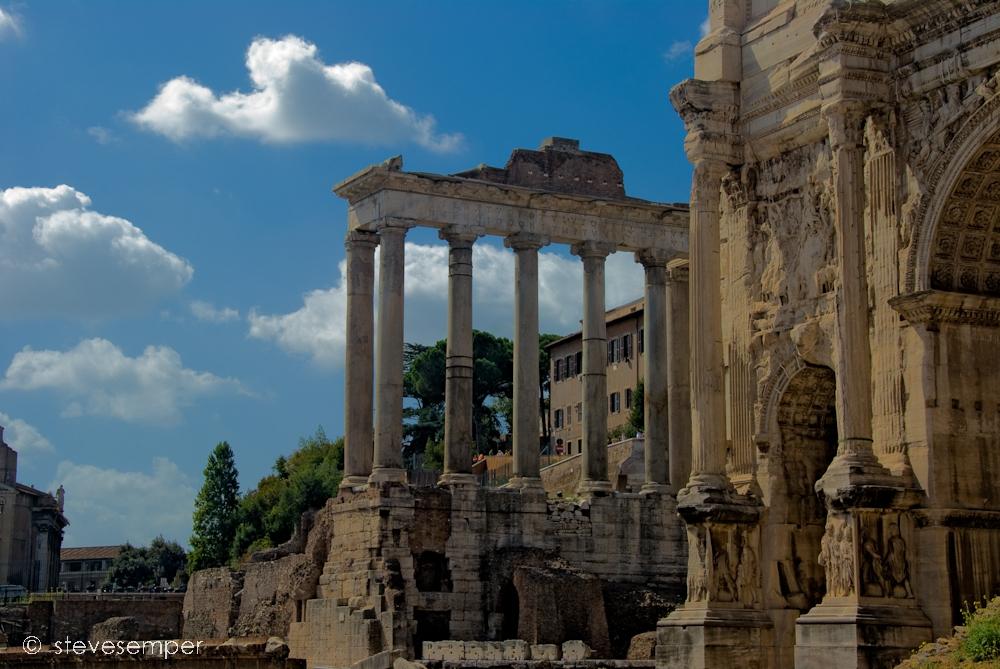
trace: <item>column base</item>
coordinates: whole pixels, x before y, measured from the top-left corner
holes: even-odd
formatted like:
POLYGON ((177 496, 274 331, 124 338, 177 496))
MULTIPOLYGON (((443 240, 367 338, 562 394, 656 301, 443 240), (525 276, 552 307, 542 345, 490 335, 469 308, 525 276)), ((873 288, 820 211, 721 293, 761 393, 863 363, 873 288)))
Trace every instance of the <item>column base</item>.
POLYGON ((797 619, 796 624, 795 669, 879 669, 893 666, 910 656, 914 649, 933 639, 931 623, 922 612, 914 606, 871 604, 866 605, 845 599, 825 601, 797 619))
POLYGON ((773 631, 770 619, 761 610, 738 608, 723 608, 724 605, 703 604, 685 604, 657 624, 656 669, 672 669, 679 666, 688 669, 716 669, 722 667, 737 669, 767 669, 773 666, 773 631))
POLYGON ((339 487, 339 493, 352 493, 359 492, 359 488, 367 488, 369 481, 369 477, 360 475, 350 475, 344 477, 339 487))
POLYGON ((473 474, 465 472, 445 472, 439 479, 437 485, 443 487, 476 487, 479 483, 478 478, 473 474))
POLYGON ((613 489, 610 482, 606 480, 582 480, 577 488, 576 492, 581 495, 610 495, 613 489))
POLYGON ((544 493, 544 487, 541 478, 537 477, 530 477, 516 476, 511 478, 504 488, 521 490, 523 492, 540 492, 544 493))
POLYGON ((375 467, 367 481, 371 485, 396 484, 404 486, 407 482, 406 472, 403 468, 386 467, 375 467))
POLYGON ((899 494, 905 486, 905 481, 892 475, 890 471, 882 465, 872 451, 871 442, 867 440, 848 440, 858 444, 841 444, 841 449, 815 485, 815 490, 830 502, 839 507, 879 507, 888 506, 893 498, 899 494))
POLYGON ((647 483, 649 482, 643 484, 639 492, 640 495, 661 495, 659 496, 673 495, 673 490, 670 485, 659 483, 647 483))

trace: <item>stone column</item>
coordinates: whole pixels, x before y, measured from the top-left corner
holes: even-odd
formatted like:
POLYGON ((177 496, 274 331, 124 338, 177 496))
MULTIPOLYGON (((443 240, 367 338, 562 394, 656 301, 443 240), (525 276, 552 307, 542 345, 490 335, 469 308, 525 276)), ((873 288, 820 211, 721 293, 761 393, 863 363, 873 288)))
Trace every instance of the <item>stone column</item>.
POLYGON ((539 364, 538 249, 549 242, 541 237, 522 233, 507 238, 504 244, 515 251, 515 293, 513 430, 513 476, 508 486, 526 490, 541 490, 539 451, 540 447, 539 422, 540 398, 539 393, 540 375, 539 364))
POLYGON ((862 478, 883 478, 889 473, 878 462, 872 447, 872 383, 867 276, 865 256, 864 195, 864 126, 866 115, 864 108, 856 103, 841 102, 824 106, 823 115, 829 125, 834 184, 834 215, 839 272, 839 283, 836 304, 836 329, 834 359, 836 378, 836 405, 838 440, 838 453, 817 486, 829 496, 862 478))
POLYGON ((401 448, 402 444, 403 358, 405 237, 408 225, 387 220, 379 225, 379 235, 381 247, 379 269, 379 316, 376 347, 376 369, 377 387, 375 413, 374 463, 369 482, 376 485, 386 483, 406 483, 406 474, 403 468, 401 448))
POLYGON ((440 232, 440 237, 449 242, 448 324, 446 358, 444 469, 439 485, 475 485, 476 481, 471 471, 473 435, 473 331, 472 323, 473 277, 473 244, 478 235, 465 231, 447 229, 440 232))
POLYGON ((688 260, 676 260, 669 264, 667 270, 667 312, 668 316, 667 331, 667 388, 669 444, 669 485, 675 493, 687 483, 691 473, 691 453, 692 449, 691 428, 690 369, 688 275, 688 260))
POLYGON ((643 265, 645 274, 644 339, 644 367, 643 372, 644 394, 644 431, 645 435, 644 454, 645 481, 641 492, 647 494, 660 494, 668 492, 668 441, 669 435, 668 412, 668 368, 666 287, 668 254, 652 250, 647 250, 635 254, 636 260, 643 265))
POLYGON ((692 472, 685 490, 692 493, 727 490, 732 487, 725 474, 726 444, 724 382, 722 340, 720 234, 719 208, 721 180, 726 170, 724 162, 700 159, 695 165, 691 196, 691 219, 689 243, 690 283, 690 373, 692 452, 692 472))
POLYGON ((588 241, 573 246, 572 252, 582 258, 584 271, 582 340, 583 354, 583 445, 581 480, 578 489, 581 494, 606 494, 613 488, 608 480, 607 441, 608 400, 606 375, 607 351, 605 292, 605 257, 615 250, 611 244, 588 241))
POLYGON ((357 486, 366 485, 372 469, 373 453, 373 346, 374 320, 373 292, 374 284, 374 251, 379 239, 375 233, 356 230, 348 233, 345 240, 346 260, 346 320, 344 418, 345 425, 344 462, 344 477, 340 487, 343 492, 357 486))

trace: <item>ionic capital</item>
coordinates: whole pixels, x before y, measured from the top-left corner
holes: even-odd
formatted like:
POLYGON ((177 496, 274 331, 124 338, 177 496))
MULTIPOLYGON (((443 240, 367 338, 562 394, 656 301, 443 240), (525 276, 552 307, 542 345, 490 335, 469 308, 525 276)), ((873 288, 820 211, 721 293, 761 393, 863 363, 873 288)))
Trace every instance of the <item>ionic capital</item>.
POLYGON ((528 250, 536 250, 549 244, 550 240, 544 236, 531 233, 526 233, 522 232, 508 236, 504 240, 504 246, 515 251, 528 250))
POLYGON ((645 249, 640 251, 635 252, 634 256, 636 262, 642 264, 644 268, 648 269, 656 267, 660 267, 665 268, 674 255, 667 251, 660 249, 645 249))
POLYGON ((585 259, 595 258, 604 259, 610 254, 615 252, 616 246, 612 243, 595 241, 591 240, 578 243, 571 246, 571 253, 585 259))
POLYGON ((473 228, 459 227, 447 227, 439 230, 439 238, 448 242, 452 248, 470 248, 477 239, 482 236, 482 232, 473 228))
POLYGON ((394 217, 385 217, 378 220, 375 224, 375 229, 380 233, 388 231, 400 231, 404 233, 411 228, 416 227, 416 223, 414 220, 394 217))
POLYGON ((345 237, 344 243, 346 249, 351 250, 356 249, 363 250, 368 247, 373 249, 379 242, 379 237, 376 233, 356 229, 348 232, 345 237))

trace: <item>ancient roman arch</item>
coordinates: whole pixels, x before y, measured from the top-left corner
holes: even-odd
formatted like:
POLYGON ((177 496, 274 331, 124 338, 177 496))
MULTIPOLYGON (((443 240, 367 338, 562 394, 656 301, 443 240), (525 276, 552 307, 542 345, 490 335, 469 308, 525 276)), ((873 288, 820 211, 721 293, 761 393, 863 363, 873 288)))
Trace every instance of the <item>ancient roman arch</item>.
POLYGON ((989 1, 712 0, 709 33, 695 48, 695 74, 672 90, 671 100, 688 127, 685 149, 693 166, 690 253, 692 339, 719 340, 718 348, 692 348, 693 476, 677 498, 689 539, 688 602, 660 624, 660 666, 889 667, 922 642, 950 631, 964 602, 995 593, 1000 585, 1000 510, 995 482, 1000 464, 1000 176, 1000 3, 989 1))

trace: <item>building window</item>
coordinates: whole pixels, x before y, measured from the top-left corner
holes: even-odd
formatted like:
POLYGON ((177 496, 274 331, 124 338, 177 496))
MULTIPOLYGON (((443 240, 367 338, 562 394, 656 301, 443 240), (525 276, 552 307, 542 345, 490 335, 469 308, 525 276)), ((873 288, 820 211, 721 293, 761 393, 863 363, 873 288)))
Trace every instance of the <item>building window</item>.
POLYGON ((575 353, 575 358, 577 374, 582 373, 583 364, 582 363, 582 351, 575 353))
POLYGON ((625 409, 631 409, 632 405, 632 396, 633 392, 632 389, 625 389, 625 409))
POLYGON ((563 428, 563 409, 557 409, 554 413, 554 427, 558 429, 563 428))
POLYGON ((638 335, 638 353, 643 355, 644 351, 644 329, 640 328, 638 335))
POLYGON ((582 403, 577 403, 575 407, 576 415, 576 419, 578 423, 583 421, 582 420, 582 403))
POLYGON ((566 358, 567 376, 572 377, 576 377, 578 373, 577 364, 577 360, 575 355, 571 355, 566 358))
POLYGON ((607 348, 608 352, 607 361, 609 365, 615 363, 615 340, 608 340, 607 344, 607 348))
POLYGON ((619 392, 614 392, 610 394, 609 401, 609 409, 610 413, 619 413, 621 410, 621 396, 619 392))
POLYGON ((562 380, 563 376, 563 370, 564 362, 562 358, 555 360, 554 380, 557 382, 562 380))
POLYGON ((622 345, 622 355, 624 360, 629 360, 632 358, 633 340, 633 335, 629 334, 625 334, 621 339, 622 345))
POLYGON ((564 410, 565 422, 568 427, 572 424, 572 407, 568 407, 564 410))
POLYGON ((581 439, 579 440, 578 441, 578 447, 577 452, 578 454, 582 454, 583 447, 582 446, 582 439, 581 439))
POLYGON ((67 569, 71 572, 78 572, 82 570, 82 564, 79 562, 70 562, 67 569))

